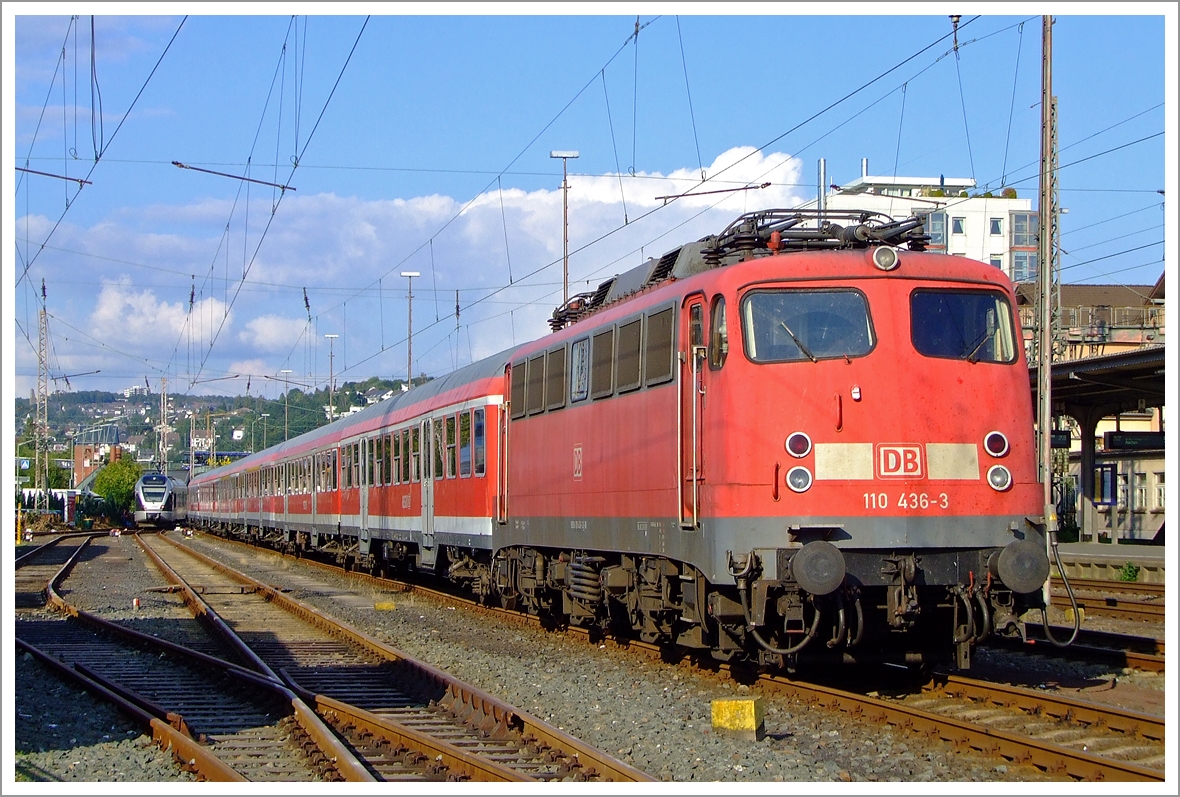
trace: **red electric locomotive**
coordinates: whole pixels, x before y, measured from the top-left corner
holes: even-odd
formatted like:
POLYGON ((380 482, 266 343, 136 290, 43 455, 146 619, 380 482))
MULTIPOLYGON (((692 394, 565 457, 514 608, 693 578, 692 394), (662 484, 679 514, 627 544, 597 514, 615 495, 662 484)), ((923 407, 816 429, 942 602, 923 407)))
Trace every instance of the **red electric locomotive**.
POLYGON ((1011 284, 1000 271, 970 259, 925 252, 921 218, 893 221, 879 214, 785 210, 746 214, 720 234, 681 247, 574 298, 554 312, 552 335, 485 360, 286 443, 192 479, 190 519, 213 529, 264 540, 284 550, 334 554, 338 561, 376 570, 403 566, 463 583, 483 598, 568 623, 779 667, 810 660, 927 662, 949 658, 966 667, 972 645, 990 633, 1016 633, 1020 613, 1039 605, 1049 568, 1036 467, 1028 377, 1011 284))

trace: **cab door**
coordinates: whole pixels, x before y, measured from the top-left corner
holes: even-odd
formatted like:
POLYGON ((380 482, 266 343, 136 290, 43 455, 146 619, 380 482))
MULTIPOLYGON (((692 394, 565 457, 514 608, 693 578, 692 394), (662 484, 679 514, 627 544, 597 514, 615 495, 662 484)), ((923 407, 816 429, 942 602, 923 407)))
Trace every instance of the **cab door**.
POLYGON ((699 529, 700 507, 700 488, 704 478, 702 418, 705 389, 704 378, 706 350, 705 337, 707 314, 704 295, 694 294, 685 299, 681 315, 678 377, 679 393, 678 480, 680 499, 679 517, 681 527, 687 529, 699 529))

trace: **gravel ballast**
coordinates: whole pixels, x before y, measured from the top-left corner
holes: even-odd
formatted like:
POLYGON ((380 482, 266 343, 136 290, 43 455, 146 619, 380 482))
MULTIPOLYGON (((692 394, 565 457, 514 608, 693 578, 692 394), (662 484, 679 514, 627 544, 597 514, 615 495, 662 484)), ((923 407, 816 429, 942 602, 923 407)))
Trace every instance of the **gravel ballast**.
MULTIPOLYGON (((971 752, 956 751, 950 745, 777 696, 764 695, 767 736, 760 741, 745 741, 711 731, 712 699, 758 694, 758 690, 680 666, 647 660, 612 646, 593 646, 525 625, 469 613, 461 607, 410 594, 392 593, 273 554, 264 554, 268 572, 255 577, 290 590, 291 596, 343 620, 391 646, 442 669, 665 781, 1035 781, 1052 779, 1040 771, 971 752), (378 602, 395 608, 376 610, 378 602)), ((194 627, 174 595, 147 591, 163 583, 131 537, 103 541, 124 564, 114 568, 101 566, 101 559, 80 563, 68 582, 69 599, 98 614, 172 639, 193 638, 194 627)), ((202 534, 184 542, 241 570, 257 555, 202 534)), ((1103 677, 1092 665, 1057 662, 1056 669, 1080 667, 1091 679, 1103 677)))

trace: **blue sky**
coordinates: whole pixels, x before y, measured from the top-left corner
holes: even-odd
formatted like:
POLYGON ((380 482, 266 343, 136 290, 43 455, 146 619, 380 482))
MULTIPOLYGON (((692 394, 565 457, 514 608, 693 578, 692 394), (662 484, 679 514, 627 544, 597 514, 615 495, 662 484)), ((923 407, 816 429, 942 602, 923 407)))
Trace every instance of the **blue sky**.
MULTIPOLYGON (((520 6, 507 16, 430 15, 471 8, 414 7, 420 16, 392 16, 388 5, 354 16, 215 16, 229 6, 134 6, 161 16, 110 16, 111 7, 95 6, 94 32, 102 125, 91 125, 91 17, 36 16, 57 7, 5 3, 5 241, 6 317, 13 320, 5 383, 22 396, 35 384, 37 316, 41 279, 47 283, 53 375, 102 370, 70 381, 75 389, 118 389, 167 376, 173 391, 280 394, 282 368, 307 385, 325 383, 331 332, 338 380, 405 375, 406 270, 414 270, 415 371, 436 374, 547 332, 544 321, 561 298, 561 167, 549 150, 579 150, 571 169, 571 293, 719 228, 746 210, 792 205, 815 197, 815 162, 824 157, 833 183, 855 178, 865 157, 873 174, 972 176, 982 188, 1012 185, 1035 202, 1039 151, 1040 20, 1027 5, 997 6, 1026 16, 962 16, 954 54, 950 20, 938 4, 903 6, 912 16, 875 16, 879 6, 802 6, 746 6, 744 15, 702 16, 697 7, 644 8, 639 35, 627 6, 584 6, 582 15, 540 16, 556 6, 520 6), (772 181, 769 189, 667 206, 655 198, 699 184, 702 167, 714 189, 772 181), (282 195, 265 186, 174 167, 172 161, 295 187, 282 195), (18 172, 17 167, 90 179, 89 186, 18 172), (94 141, 100 135, 105 150, 95 166, 94 141)), ((1171 5, 1124 5, 1139 15, 1094 16, 1099 6, 1063 7, 1054 32, 1054 90, 1058 97, 1065 281, 1151 284, 1163 271, 1163 189, 1176 187, 1165 143, 1175 143, 1175 88, 1165 81, 1176 11, 1171 5)))

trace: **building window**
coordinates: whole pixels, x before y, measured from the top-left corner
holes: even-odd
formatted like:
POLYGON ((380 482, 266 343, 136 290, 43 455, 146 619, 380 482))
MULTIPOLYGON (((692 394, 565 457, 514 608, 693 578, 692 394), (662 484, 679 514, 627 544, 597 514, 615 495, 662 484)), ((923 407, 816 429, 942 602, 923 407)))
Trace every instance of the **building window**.
POLYGON ((1128 483, 1128 474, 1123 472, 1117 472, 1117 504, 1120 509, 1125 509, 1127 505, 1129 484, 1128 483))
POLYGON ((1012 279, 1016 282, 1029 282, 1036 281, 1038 273, 1038 258, 1036 252, 1020 251, 1012 251, 1012 279))
POLYGON ((965 224, 966 220, 965 217, 952 217, 951 222, 951 233, 954 235, 961 235, 965 234, 965 224))
POLYGON ((989 222, 990 224, 990 235, 995 236, 1000 236, 1003 234, 1002 229, 1002 218, 990 218, 989 222))
POLYGON ((989 264, 993 267, 999 269, 1003 269, 1003 259, 1002 255, 996 255, 994 254, 989 257, 989 264))
POLYGON ((929 246, 935 248, 945 248, 947 243, 946 236, 946 216, 945 212, 935 212, 925 215, 925 230, 930 238, 929 246))
POLYGON ((1148 509, 1148 497, 1147 474, 1136 472, 1133 476, 1134 492, 1135 504, 1133 508, 1138 511, 1142 511, 1148 509))
POLYGON ((1155 479, 1156 484, 1155 493, 1155 508, 1161 510, 1165 509, 1165 472, 1155 472, 1155 479))
POLYGON ((1029 212, 1016 212, 1011 215, 1011 240, 1010 245, 1014 247, 1034 247, 1038 245, 1037 237, 1038 217, 1037 213, 1029 212))

